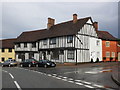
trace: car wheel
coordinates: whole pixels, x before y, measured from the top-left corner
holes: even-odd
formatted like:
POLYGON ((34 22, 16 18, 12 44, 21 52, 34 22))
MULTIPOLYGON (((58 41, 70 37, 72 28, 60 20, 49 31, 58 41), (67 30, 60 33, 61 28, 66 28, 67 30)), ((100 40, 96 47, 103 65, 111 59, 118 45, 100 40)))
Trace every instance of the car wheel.
POLYGON ((47 68, 47 65, 45 63, 44 67, 47 68))
POLYGON ((37 65, 36 63, 36 67, 39 67, 38 63, 37 65))
POLYGON ((10 67, 11 67, 10 63, 9 66, 10 67))
POLYGON ((4 65, 1 66, 4 67, 4 65))
POLYGON ((27 65, 30 67, 31 67, 31 64, 27 65))
POLYGON ((23 67, 22 63, 20 66, 23 67))

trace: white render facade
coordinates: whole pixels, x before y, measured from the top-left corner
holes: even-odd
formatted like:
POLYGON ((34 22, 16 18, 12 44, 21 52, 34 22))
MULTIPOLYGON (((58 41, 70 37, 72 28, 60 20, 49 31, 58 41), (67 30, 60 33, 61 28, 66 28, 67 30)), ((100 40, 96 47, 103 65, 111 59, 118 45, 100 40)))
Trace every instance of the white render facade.
POLYGON ((34 58, 38 60, 44 59, 48 59, 55 62, 64 63, 70 62, 71 63, 75 63, 92 62, 90 61, 96 62, 97 60, 102 61, 102 42, 100 38, 99 40, 95 29, 93 25, 92 26, 92 21, 89 19, 84 26, 80 29, 79 30, 77 34, 71 35, 61 36, 48 38, 37 40, 35 43, 34 41, 35 47, 32 46, 33 43, 31 42, 22 43, 22 42, 18 44, 15 44, 16 58, 17 61, 21 61, 25 59, 34 58), (98 44, 99 42, 99 46, 98 44), (25 45, 26 43, 26 47, 25 45))

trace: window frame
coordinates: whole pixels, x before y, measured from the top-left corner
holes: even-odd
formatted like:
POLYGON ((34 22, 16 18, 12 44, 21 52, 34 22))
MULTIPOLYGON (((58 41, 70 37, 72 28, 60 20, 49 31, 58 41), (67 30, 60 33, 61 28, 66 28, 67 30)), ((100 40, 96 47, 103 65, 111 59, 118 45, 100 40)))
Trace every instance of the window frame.
POLYGON ((110 57, 110 52, 108 50, 106 53, 106 57, 109 58, 110 57), (108 53, 109 55, 107 55, 108 53))
POLYGON ((50 45, 55 44, 56 44, 56 38, 54 37, 55 38, 50 38, 50 43, 49 41, 50 45))
POLYGON ((9 47, 8 52, 12 52, 12 48, 10 48, 9 47))
POLYGON ((67 59, 71 59, 71 60, 74 60, 75 52, 74 50, 69 50, 67 51, 67 59), (69 57, 69 56, 71 56, 69 57), (70 54, 70 55, 69 54, 70 54))
POLYGON ((27 48, 27 43, 24 43, 24 48, 27 48))
POLYGON ((67 36, 67 43, 73 43, 73 37, 74 36, 71 35, 67 36))
POLYGON ((111 52, 111 57, 115 58, 115 52, 111 52), (113 54, 114 54, 114 55, 113 56, 113 54))
POLYGON ((36 43, 34 41, 32 44, 32 48, 36 48, 36 43))
POLYGON ((110 41, 106 41, 106 45, 104 46, 109 47, 110 47, 110 41))
POLYGON ((44 39, 43 41, 43 45, 47 45, 47 39, 44 39))

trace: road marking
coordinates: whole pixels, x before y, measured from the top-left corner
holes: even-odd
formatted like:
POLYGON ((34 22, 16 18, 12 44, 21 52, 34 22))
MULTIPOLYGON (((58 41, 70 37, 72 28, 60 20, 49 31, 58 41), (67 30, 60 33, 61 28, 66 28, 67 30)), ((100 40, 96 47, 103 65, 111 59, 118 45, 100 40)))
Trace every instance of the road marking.
POLYGON ((16 82, 18 81, 14 81, 15 84, 18 89, 18 90, 22 90, 18 83, 16 82))
POLYGON ((82 80, 76 80, 74 81, 80 82, 82 80))
POLYGON ((14 78, 14 77, 10 72, 9 75, 10 75, 13 80, 14 78))
POLYGON ((4 72, 8 73, 8 71, 2 70, 4 72))
POLYGON ((56 77, 57 79, 61 79, 62 78, 56 77))
POLYGON ((87 84, 92 84, 90 82, 82 81, 80 82, 87 84))
POLYGON ((86 71, 88 72, 84 72, 87 73, 92 74, 96 74, 100 72, 90 71, 86 71))
POLYGON ((68 77, 64 77, 62 78, 66 78, 68 77))
POLYGON ((60 80, 67 81, 67 79, 66 79, 62 79, 60 80))
POLYGON ((56 76, 58 75, 56 74, 51 74, 56 76))
POLYGON ((53 76, 50 74, 48 74, 48 76, 53 76))
POLYGON ((68 78, 68 80, 74 80, 72 78, 68 78))
POLYGON ((82 85, 84 84, 76 82, 75 83, 75 84, 82 85))
POLYGON ((74 83, 74 81, 73 81, 69 81, 67 82, 74 83))
POLYGON ((86 87, 90 88, 94 88, 94 87, 87 85, 83 85, 86 87))
POLYGON ((104 86, 100 85, 94 84, 92 85, 100 88, 104 88, 104 86))

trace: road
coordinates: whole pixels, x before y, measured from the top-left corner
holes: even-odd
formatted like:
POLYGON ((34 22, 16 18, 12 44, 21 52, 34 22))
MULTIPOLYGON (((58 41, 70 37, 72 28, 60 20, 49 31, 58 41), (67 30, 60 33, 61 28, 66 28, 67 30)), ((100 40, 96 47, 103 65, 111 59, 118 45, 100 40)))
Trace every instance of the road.
POLYGON ((109 62, 107 63, 103 63, 85 64, 81 64, 77 66, 58 66, 54 68, 50 68, 34 67, 29 68, 27 67, 22 68, 20 67, 3 67, 2 70, 2 87, 5 88, 17 88, 18 90, 22 90, 25 88, 88 88, 86 89, 95 88, 103 88, 106 90, 115 90, 119 88, 120 90, 120 87, 114 83, 112 79, 111 78, 112 68, 117 66, 115 62, 109 62))

